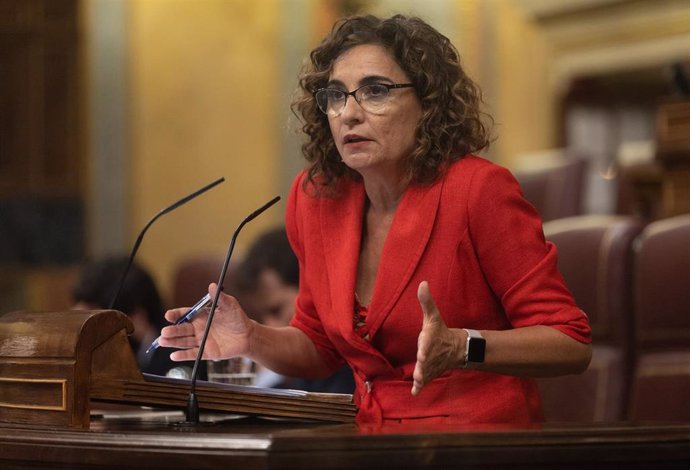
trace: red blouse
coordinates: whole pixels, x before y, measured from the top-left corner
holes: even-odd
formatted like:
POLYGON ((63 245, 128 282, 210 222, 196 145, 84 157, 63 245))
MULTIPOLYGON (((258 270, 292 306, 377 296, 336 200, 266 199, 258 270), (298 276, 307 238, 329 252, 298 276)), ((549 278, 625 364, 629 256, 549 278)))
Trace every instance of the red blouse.
POLYGON ((524 199, 518 184, 507 170, 479 157, 468 156, 453 164, 439 181, 429 186, 411 186, 402 197, 385 243, 366 320, 368 342, 354 331, 353 308, 365 202, 363 183, 347 178, 340 180, 337 196, 316 196, 302 189, 304 173, 296 178, 288 199, 285 227, 300 264, 300 288, 292 324, 310 337, 328 365, 335 371, 346 361, 354 372, 356 384, 355 401, 359 407, 357 421, 379 423, 386 420, 424 419, 462 423, 533 423, 543 419, 537 387, 533 379, 472 370, 451 370, 427 384, 417 397, 411 396, 412 376, 416 360, 417 338, 422 326, 422 312, 416 295, 419 282, 427 279, 435 301, 448 327, 484 330, 502 330, 533 325, 548 325, 583 343, 591 342, 587 316, 577 307, 557 268, 555 246, 545 241, 540 218, 533 207, 524 199))

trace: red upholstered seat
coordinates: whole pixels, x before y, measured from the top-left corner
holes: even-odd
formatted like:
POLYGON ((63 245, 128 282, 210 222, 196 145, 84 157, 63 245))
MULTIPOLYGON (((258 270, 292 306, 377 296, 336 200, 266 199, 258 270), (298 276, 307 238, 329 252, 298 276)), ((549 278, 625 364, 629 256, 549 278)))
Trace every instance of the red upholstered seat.
POLYGON ((583 198, 587 164, 587 160, 582 158, 564 158, 557 163, 543 167, 517 170, 513 173, 520 184, 526 199, 533 204, 544 221, 548 221, 582 214, 583 198))
POLYGON ((636 248, 634 285, 635 289, 636 334, 638 359, 635 371, 629 415, 632 420, 690 421, 690 214, 656 221, 648 225, 641 235, 636 248))
POLYGON ((688 422, 690 418, 690 348, 683 350, 664 352, 646 353, 640 357, 636 370, 629 419, 637 421, 677 421, 688 422))
MULTIPOLYGON (((208 285, 212 282, 217 282, 221 273, 224 260, 222 256, 218 257, 210 256, 200 256, 196 257, 190 257, 180 262, 174 272, 173 283, 173 291, 171 297, 172 305, 176 307, 190 306, 195 303, 208 292, 208 285)), ((232 271, 230 266, 223 285, 227 288, 230 284, 232 271)))
POLYGON ((578 216, 546 222, 544 226, 545 236, 558 247, 558 264, 566 282, 578 304, 588 315, 593 331, 593 355, 591 365, 582 375, 539 379, 546 420, 551 421, 617 421, 624 417, 627 406, 627 396, 632 370, 633 351, 632 276, 632 248, 634 239, 642 229, 642 222, 635 218, 626 216, 578 216))

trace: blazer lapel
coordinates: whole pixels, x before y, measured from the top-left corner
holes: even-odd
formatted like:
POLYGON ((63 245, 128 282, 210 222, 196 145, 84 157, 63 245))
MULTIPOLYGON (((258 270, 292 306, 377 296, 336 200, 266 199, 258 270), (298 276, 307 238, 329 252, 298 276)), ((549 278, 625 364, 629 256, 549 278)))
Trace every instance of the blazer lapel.
POLYGON ((332 304, 332 310, 331 314, 336 315, 339 326, 345 337, 349 337, 352 332, 352 321, 354 310, 354 296, 356 285, 356 277, 361 241, 363 213, 365 198, 364 188, 362 184, 348 179, 344 179, 339 196, 335 198, 323 197, 319 214, 324 248, 324 253, 332 304))
MULTIPOLYGON (((433 185, 421 187, 412 186, 406 192, 398 208, 384 247, 379 266, 373 297, 368 309, 369 335, 373 337, 399 298, 413 274, 430 239, 439 205, 442 187, 442 180, 433 185)), ((351 345, 370 354, 380 355, 370 344, 354 333, 352 324, 356 284, 356 276, 360 251, 365 194, 363 184, 347 180, 338 198, 322 198, 319 215, 332 307, 330 314, 335 316, 343 337, 348 338, 351 345)))
POLYGON ((412 277, 430 238, 439 205, 443 179, 430 186, 412 186, 406 192, 398 207, 392 224, 386 239, 378 270, 374 293, 370 304, 368 317, 370 337, 373 337, 397 301, 412 277))

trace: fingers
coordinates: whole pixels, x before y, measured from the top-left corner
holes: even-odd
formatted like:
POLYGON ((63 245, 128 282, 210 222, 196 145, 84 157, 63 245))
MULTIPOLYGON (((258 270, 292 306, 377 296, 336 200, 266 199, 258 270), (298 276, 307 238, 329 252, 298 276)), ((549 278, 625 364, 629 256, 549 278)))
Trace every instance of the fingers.
POLYGON ((184 348, 189 348, 196 347, 198 344, 195 334, 194 326, 189 323, 182 323, 178 325, 171 325, 163 328, 158 339, 159 345, 163 347, 184 348))
MULTIPOLYGON (((172 309, 167 311, 164 316, 167 321, 171 323, 175 323, 176 321, 187 313, 188 313, 191 307, 186 307, 182 308, 178 308, 172 309)), ((217 289, 217 283, 210 283, 208 288, 208 292, 212 300, 215 297, 217 289)), ((219 305, 224 299, 224 297, 230 297, 221 292, 219 299, 219 305)))
POLYGON ((423 308, 430 298, 431 296, 428 283, 427 281, 421 281, 418 287, 418 294, 417 292, 418 299, 423 308))
POLYGON ((215 297, 218 285, 215 283, 210 283, 208 287, 208 293, 210 294, 211 298, 213 298, 215 297))
POLYGON ((423 318, 425 322, 435 320, 438 315, 438 310, 436 306, 430 291, 429 285, 427 281, 421 281, 418 287, 418 291, 417 295, 422 309, 423 314, 423 318))
POLYGON ((194 326, 191 323, 185 322, 178 325, 172 325, 164 327, 161 331, 160 335, 161 339, 177 339, 187 337, 194 338, 195 334, 194 326))
POLYGON ((165 315, 164 316, 167 321, 171 323, 175 323, 178 319, 185 315, 189 310, 189 309, 190 308, 187 307, 183 308, 179 308, 173 309, 166 311, 165 315))
POLYGON ((185 361, 192 361, 196 360, 199 350, 198 346, 190 349, 179 350, 174 352, 170 354, 170 359, 176 362, 185 361))
POLYGON ((413 373, 413 385, 411 393, 415 397, 426 383, 424 371, 424 365, 426 361, 426 357, 428 352, 428 343, 424 329, 423 328, 418 338, 418 348, 415 367, 413 373))
POLYGON ((413 374, 413 386, 411 392, 412 396, 417 396, 421 390, 424 385, 422 369, 422 365, 418 359, 413 374))
POLYGON ((430 352, 431 342, 435 336, 434 332, 438 327, 438 321, 440 318, 440 314, 431 295, 429 285, 427 281, 423 281, 419 283, 417 295, 423 314, 423 320, 422 329, 418 337, 417 346, 417 359, 413 375, 413 386, 411 392, 413 396, 418 395, 423 387, 430 378, 426 376, 431 372, 425 370, 425 363, 430 352))
MULTIPOLYGON (((223 311, 233 311, 239 307, 239 303, 235 297, 231 295, 225 293, 222 288, 220 294, 218 297, 217 308, 223 311)), ((212 299, 214 299, 217 291, 217 283, 210 283, 208 291, 212 299)))
MULTIPOLYGON (((218 289, 218 285, 215 283, 210 283, 208 289, 209 294, 212 300, 213 299, 214 299, 216 295, 218 289)), ((220 293, 218 301, 218 305, 220 305, 226 303, 227 301, 231 296, 228 295, 223 292, 222 288, 220 293)))
POLYGON ((418 337, 417 344, 418 348, 417 353, 417 359, 413 373, 413 385, 411 391, 412 396, 417 396, 425 384, 424 380, 423 365, 426 354, 426 336, 424 327, 427 323, 427 317, 430 315, 428 310, 433 309, 431 297, 429 289, 428 282, 424 281, 419 284, 418 291, 418 299, 422 308, 423 314, 423 322, 422 329, 418 337))

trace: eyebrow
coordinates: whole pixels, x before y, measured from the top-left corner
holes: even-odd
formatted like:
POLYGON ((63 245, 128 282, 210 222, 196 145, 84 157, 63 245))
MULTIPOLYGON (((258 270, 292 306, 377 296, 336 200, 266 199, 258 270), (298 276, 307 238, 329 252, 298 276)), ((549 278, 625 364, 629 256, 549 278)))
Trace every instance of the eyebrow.
MULTIPOLYGON (((358 87, 371 84, 378 83, 386 82, 391 83, 395 83, 392 79, 388 77, 379 75, 371 75, 363 78, 358 82, 358 87)), ((338 80, 330 80, 327 84, 327 88, 341 88, 346 89, 342 81, 338 80)))

